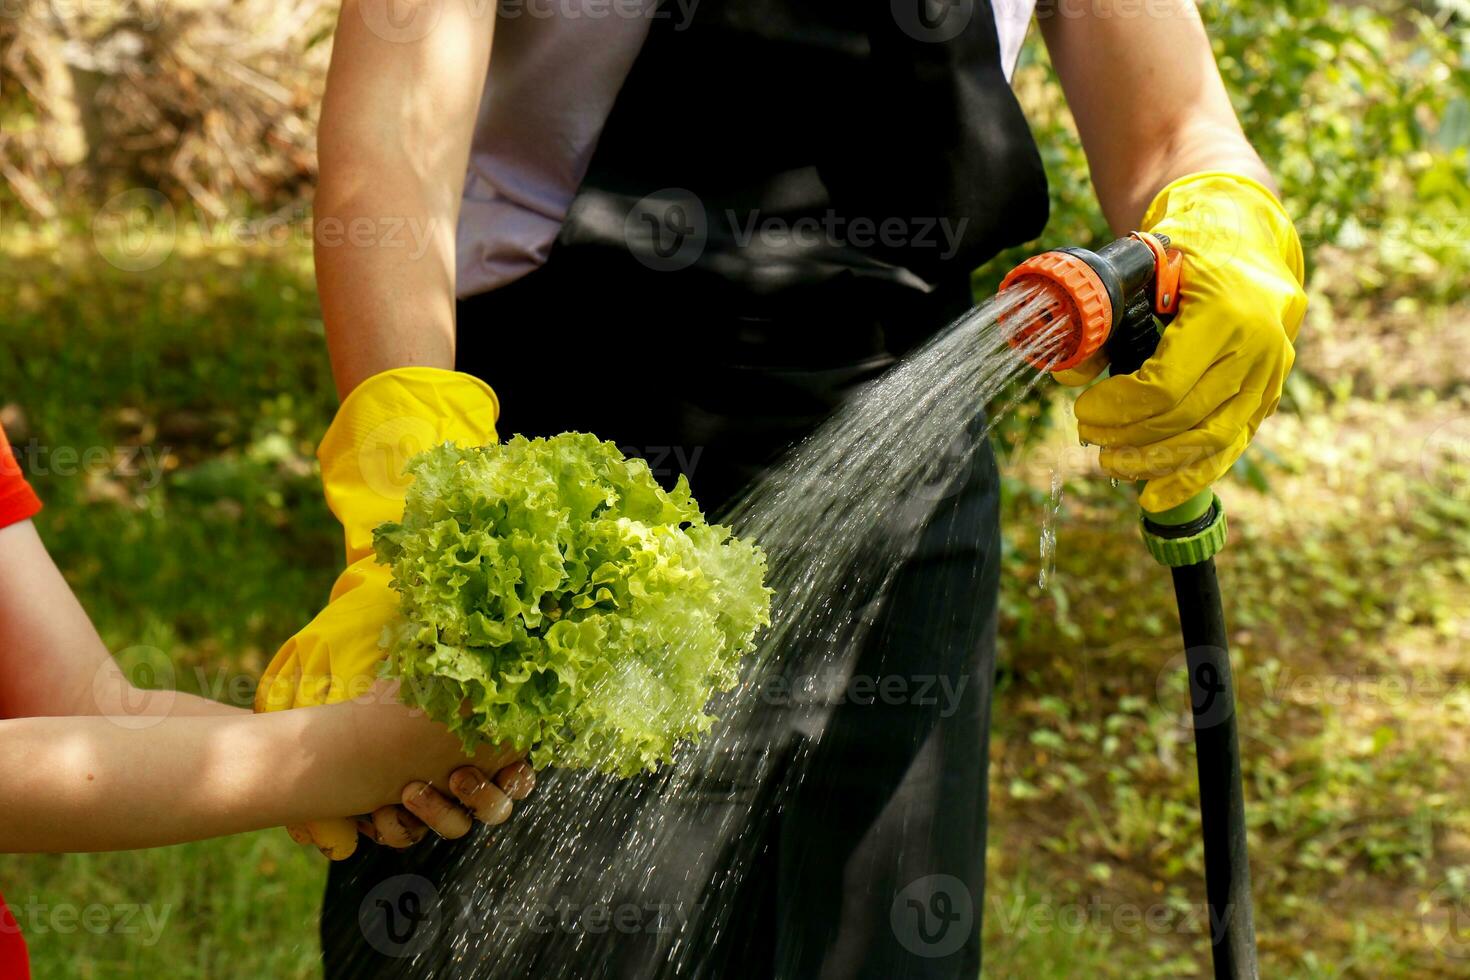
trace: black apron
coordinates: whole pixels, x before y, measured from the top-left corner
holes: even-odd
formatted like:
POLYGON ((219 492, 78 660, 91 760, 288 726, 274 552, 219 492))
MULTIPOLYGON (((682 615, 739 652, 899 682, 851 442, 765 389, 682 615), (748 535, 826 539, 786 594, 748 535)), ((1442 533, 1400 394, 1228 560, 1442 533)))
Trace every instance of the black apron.
POLYGON ((700 447, 701 460, 671 458, 667 469, 688 472, 699 500, 712 508, 737 490, 767 461, 825 417, 853 385, 875 374, 970 305, 968 274, 1003 248, 1038 236, 1047 218, 1046 181, 1037 150, 1002 69, 992 10, 986 0, 700 0, 688 24, 664 3, 611 112, 548 263, 522 280, 475 298, 460 332, 460 365, 485 372, 505 405, 504 428, 526 434, 588 428, 629 448, 700 447))
MULTIPOLYGON (((960 0, 937 7, 924 0, 701 0, 687 25, 662 9, 612 111, 561 234, 543 268, 459 306, 458 368, 489 380, 502 399, 501 434, 591 431, 648 460, 656 476, 670 485, 683 472, 706 510, 716 512, 787 447, 819 425, 847 396, 970 305, 968 274, 1001 248, 1036 237, 1046 218, 1046 192, 1039 157, 1002 71, 992 13, 986 0, 960 0)), ((736 894, 721 895, 735 910, 699 974, 720 977, 964 977, 978 976, 988 729, 999 561, 998 478, 987 448, 963 484, 921 527, 919 550, 899 575, 853 671, 877 679, 894 676, 961 693, 946 712, 924 703, 839 705, 779 816, 770 814, 759 858, 736 894)), ((413 976, 405 961, 363 944, 373 887, 407 873, 435 882, 457 847, 436 842, 402 853, 369 847, 331 870, 322 930, 327 977, 413 976)), ((588 964, 584 977, 655 977, 661 972, 631 940, 621 961, 588 964)))

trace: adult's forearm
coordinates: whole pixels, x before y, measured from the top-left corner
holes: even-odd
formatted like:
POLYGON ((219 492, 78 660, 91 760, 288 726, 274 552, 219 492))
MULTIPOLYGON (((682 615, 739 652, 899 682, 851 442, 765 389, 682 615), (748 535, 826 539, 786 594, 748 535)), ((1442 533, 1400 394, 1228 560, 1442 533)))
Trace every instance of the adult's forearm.
MULTIPOLYGON (((414 186, 416 179, 399 177, 379 187, 366 187, 361 159, 349 167, 324 163, 322 185, 317 199, 315 260, 319 293, 335 381, 342 397, 374 373, 405 366, 454 367, 454 301, 453 210, 433 201, 427 190, 414 186), (394 247, 384 240, 390 225, 401 225, 404 247, 394 247)), ((387 173, 406 169, 405 160, 379 163, 375 168, 387 173)))
POLYGON ((1255 150, 1240 131, 1232 113, 1228 122, 1212 116, 1181 124, 1144 166, 1110 175, 1106 191, 1101 185, 1097 188, 1100 202, 1105 199, 1110 203, 1104 206, 1114 231, 1119 234, 1136 229, 1149 204, 1161 189, 1181 176, 1208 171, 1228 171, 1250 177, 1275 190, 1274 180, 1255 150))
POLYGON ((1097 196, 1110 226, 1119 234, 1135 228, 1157 191, 1176 178, 1203 170, 1230 170, 1270 184, 1270 176, 1241 129, 1215 63, 1206 32, 1192 0, 1168 0, 1140 5, 1119 0, 1057 0, 1038 14, 1045 39, 1082 139, 1097 196))
POLYGON ((342 396, 370 375, 393 368, 416 365, 453 368, 454 359, 455 228, 478 105, 488 68, 495 4, 434 4, 414 13, 437 18, 428 30, 380 22, 381 10, 356 0, 346 0, 340 13, 319 128, 319 183, 314 212, 317 280, 336 384, 342 396))

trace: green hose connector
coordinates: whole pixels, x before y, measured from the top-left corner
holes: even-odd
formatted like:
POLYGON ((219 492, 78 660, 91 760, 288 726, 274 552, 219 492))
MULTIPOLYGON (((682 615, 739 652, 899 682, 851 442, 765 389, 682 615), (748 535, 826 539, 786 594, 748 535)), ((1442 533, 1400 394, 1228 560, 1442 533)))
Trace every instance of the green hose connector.
POLYGON ((1209 488, 1180 505, 1165 512, 1155 514, 1145 511, 1141 512, 1140 523, 1143 540, 1151 555, 1161 564, 1172 568, 1198 564, 1211 558, 1222 550, 1227 540, 1228 525, 1220 498, 1209 488))

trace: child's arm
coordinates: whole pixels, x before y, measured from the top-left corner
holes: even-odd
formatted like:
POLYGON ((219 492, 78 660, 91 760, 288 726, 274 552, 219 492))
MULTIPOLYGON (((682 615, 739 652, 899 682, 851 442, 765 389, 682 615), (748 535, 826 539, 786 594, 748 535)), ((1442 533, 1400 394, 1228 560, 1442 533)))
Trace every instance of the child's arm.
POLYGON ((156 845, 278 825, 294 825, 340 813, 372 813, 367 835, 385 845, 405 848, 429 829, 449 838, 468 833, 471 815, 491 824, 507 818, 512 800, 525 798, 535 782, 530 768, 501 753, 490 759, 494 781, 470 770, 467 790, 440 780, 454 763, 467 761, 442 727, 425 722, 406 724, 407 710, 386 697, 380 705, 337 705, 329 714, 289 712, 267 717, 190 694, 137 689, 118 668, 28 519, 0 528, 0 720, 0 748, 0 850, 91 850, 156 845), (430 757, 439 768, 416 768, 399 763, 430 757), (361 718, 382 717, 382 727, 362 726, 361 718), (399 809, 398 788, 414 780, 399 809), (435 780, 435 788, 421 789, 425 777, 435 780), (423 742, 397 744, 398 735, 423 742))
POLYGON ((373 699, 260 715, 242 713, 228 717, 164 717, 142 728, 135 717, 126 727, 104 717, 35 717, 0 722, 0 852, 87 851, 149 847, 302 822, 335 813, 366 813, 400 800, 400 788, 428 773, 484 818, 486 809, 508 811, 509 801, 483 776, 472 772, 468 787, 448 775, 471 761, 492 774, 512 761, 509 754, 490 748, 467 760, 457 738, 380 690, 373 699))
POLYGON ((246 711, 201 697, 173 692, 145 692, 134 687, 115 663, 80 604, 49 555, 32 522, 27 520, 0 529, 0 718, 75 715, 141 716, 156 715, 236 715, 246 711))

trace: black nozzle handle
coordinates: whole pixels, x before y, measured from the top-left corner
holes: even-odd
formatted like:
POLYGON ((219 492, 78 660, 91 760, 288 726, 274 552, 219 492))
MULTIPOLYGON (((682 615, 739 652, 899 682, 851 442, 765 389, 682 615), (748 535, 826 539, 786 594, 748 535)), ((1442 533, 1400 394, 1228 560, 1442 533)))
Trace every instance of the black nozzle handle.
POLYGON ((1158 325, 1153 312, 1151 301, 1146 289, 1135 295, 1120 321, 1116 323, 1104 346, 1109 359, 1110 369, 1113 375, 1131 374, 1137 371, 1156 350, 1160 339, 1158 325))

